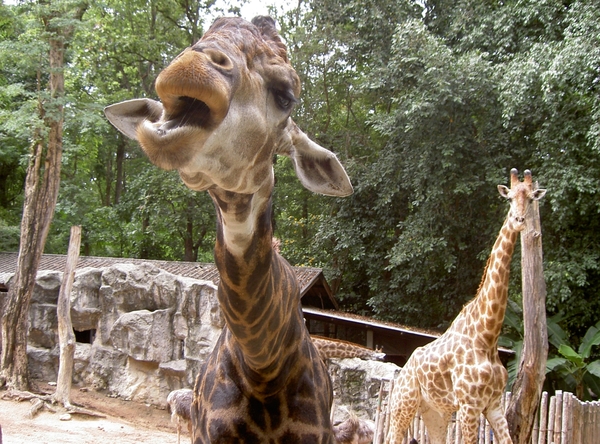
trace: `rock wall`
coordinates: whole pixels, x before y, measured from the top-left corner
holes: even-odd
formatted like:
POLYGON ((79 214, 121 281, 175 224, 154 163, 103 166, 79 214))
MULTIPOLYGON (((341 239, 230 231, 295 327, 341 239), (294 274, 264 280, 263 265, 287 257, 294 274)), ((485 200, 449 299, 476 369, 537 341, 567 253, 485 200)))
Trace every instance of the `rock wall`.
MULTIPOLYGON (((78 340, 75 354, 74 383, 108 391, 111 395, 164 407, 170 390, 192 386, 200 365, 210 354, 225 323, 218 305, 215 285, 211 282, 177 276, 151 265, 118 264, 102 269, 90 268, 77 270, 71 296, 71 318, 78 340)), ((62 276, 61 272, 39 271, 31 303, 28 353, 30 376, 48 381, 55 381, 58 373, 59 352, 56 307, 62 276)), ((356 359, 332 360, 328 362, 334 390, 336 420, 343 420, 351 409, 363 418, 374 419, 382 381, 391 380, 398 369, 394 364, 356 359)))
POLYGON ((400 369, 397 365, 390 363, 353 358, 349 359, 328 359, 328 369, 332 382, 334 397, 333 419, 335 424, 348 418, 348 412, 352 411, 361 419, 375 420, 381 392, 382 399, 386 399, 389 394, 390 383, 395 377, 400 369))

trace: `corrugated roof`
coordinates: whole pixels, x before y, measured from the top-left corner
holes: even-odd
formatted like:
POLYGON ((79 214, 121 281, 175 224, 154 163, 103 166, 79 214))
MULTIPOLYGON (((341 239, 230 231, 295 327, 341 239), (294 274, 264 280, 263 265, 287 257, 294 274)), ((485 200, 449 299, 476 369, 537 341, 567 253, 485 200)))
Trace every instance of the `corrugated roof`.
MULTIPOLYGON (((88 268, 105 268, 113 265, 126 263, 133 264, 149 263, 172 274, 202 280, 208 280, 218 285, 220 277, 215 264, 211 263, 183 262, 126 258, 80 256, 77 265, 77 269, 88 268)), ((310 267, 293 267, 301 287, 301 297, 305 294, 322 274, 322 269, 310 267)), ((18 254, 14 252, 0 252, 0 284, 4 284, 11 275, 15 273, 18 254)), ((43 254, 38 270, 64 271, 67 259, 67 255, 43 254)))
POLYGON ((369 327, 370 328, 379 328, 387 330, 395 331, 407 334, 414 334, 435 339, 439 337, 441 333, 410 327, 403 325, 385 321, 378 320, 368 317, 340 311, 318 309, 311 307, 303 307, 303 312, 309 314, 328 319, 354 323, 369 327))

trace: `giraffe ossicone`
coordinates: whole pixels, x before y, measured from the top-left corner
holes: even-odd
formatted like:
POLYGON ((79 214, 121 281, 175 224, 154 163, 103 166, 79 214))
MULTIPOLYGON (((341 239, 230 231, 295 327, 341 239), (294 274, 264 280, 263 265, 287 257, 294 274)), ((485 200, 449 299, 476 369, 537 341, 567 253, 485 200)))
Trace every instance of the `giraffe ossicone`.
POLYGON ((290 156, 300 182, 311 191, 332 196, 347 196, 353 192, 349 178, 335 155, 311 140, 297 127, 290 116, 300 93, 300 80, 289 62, 286 49, 270 17, 257 17, 250 23, 238 18, 217 19, 199 42, 186 49, 161 72, 156 81, 156 91, 161 101, 136 99, 109 106, 105 110, 106 117, 125 135, 138 141, 152 162, 163 169, 177 169, 186 186, 197 191, 207 190, 214 202, 217 214, 217 235, 214 259, 221 277, 217 297, 227 324, 218 342, 196 378, 191 414, 193 443, 289 443, 293 442, 334 443, 330 415, 332 391, 328 373, 311 340, 302 316, 299 286, 291 266, 272 247, 271 204, 274 182, 273 155, 290 156))
POLYGON ((464 444, 477 444, 479 416, 484 413, 494 432, 494 442, 501 444, 512 444, 501 403, 507 380, 507 373, 498 356, 497 343, 501 330, 507 304, 510 264, 519 233, 524 230, 531 202, 541 199, 546 194, 546 189, 534 189, 531 172, 526 169, 523 182, 519 181, 517 169, 511 169, 511 188, 498 184, 499 193, 510 202, 509 211, 490 254, 476 297, 464 307, 444 334, 434 341, 415 350, 399 374, 390 397, 390 428, 385 442, 389 444, 400 444, 416 412, 420 410, 432 444, 444 444, 452 413, 457 410, 464 444))

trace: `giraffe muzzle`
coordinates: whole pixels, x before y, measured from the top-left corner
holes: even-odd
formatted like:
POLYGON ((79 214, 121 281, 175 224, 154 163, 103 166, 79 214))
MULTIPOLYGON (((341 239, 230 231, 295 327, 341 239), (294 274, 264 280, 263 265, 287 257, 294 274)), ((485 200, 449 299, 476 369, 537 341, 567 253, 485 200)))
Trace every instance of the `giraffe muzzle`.
POLYGON ((226 117, 229 107, 231 92, 230 76, 224 70, 223 65, 227 66, 227 59, 218 58, 215 52, 200 52, 190 49, 185 51, 160 73, 156 81, 155 89, 164 107, 164 113, 161 119, 162 124, 156 129, 159 135, 166 134, 171 130, 188 126, 209 129, 219 124, 226 117))

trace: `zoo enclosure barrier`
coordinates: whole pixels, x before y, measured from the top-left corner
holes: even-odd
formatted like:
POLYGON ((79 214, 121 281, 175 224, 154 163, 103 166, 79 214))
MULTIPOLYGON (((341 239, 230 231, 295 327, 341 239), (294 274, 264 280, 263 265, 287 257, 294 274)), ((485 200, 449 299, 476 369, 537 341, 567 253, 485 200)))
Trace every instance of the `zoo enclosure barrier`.
MULTIPOLYGON (((600 444, 600 401, 583 402, 571 393, 557 390, 553 396, 549 396, 547 392, 542 392, 532 431, 531 444, 600 444)), ((376 427, 373 444, 383 444, 389 428, 389 395, 393 388, 394 381, 382 381, 380 388, 375 420, 376 427)), ((419 413, 414 418, 405 438, 402 444, 409 444, 413 438, 420 444, 430 444, 424 423, 419 413)), ((493 433, 489 424, 482 415, 480 422, 478 444, 494 444, 493 433)), ((454 413, 451 424, 448 428, 447 444, 462 444, 462 438, 460 428, 454 413)), ((503 401, 503 406, 507 406, 512 393, 506 392, 503 401)))

